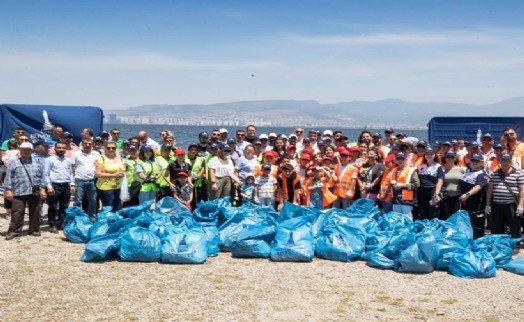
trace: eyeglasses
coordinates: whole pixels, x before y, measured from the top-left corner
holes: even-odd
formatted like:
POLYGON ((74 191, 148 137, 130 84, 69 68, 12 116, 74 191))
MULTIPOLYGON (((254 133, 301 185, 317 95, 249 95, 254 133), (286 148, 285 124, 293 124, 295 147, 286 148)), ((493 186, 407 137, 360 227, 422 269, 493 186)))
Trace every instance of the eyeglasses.
POLYGON ((107 151, 116 150, 116 147, 106 147, 106 149, 107 151))
POLYGON ((303 131, 296 131, 294 132, 298 134, 299 133, 303 133, 303 131))
POLYGON ((237 134, 238 137, 243 137, 246 135, 244 134, 237 134))
POLYGON ((484 138, 483 137, 482 141, 492 141, 492 139, 488 137, 484 138))
POLYGON ((517 134, 515 133, 508 133, 504 134, 505 137, 514 136, 517 134))

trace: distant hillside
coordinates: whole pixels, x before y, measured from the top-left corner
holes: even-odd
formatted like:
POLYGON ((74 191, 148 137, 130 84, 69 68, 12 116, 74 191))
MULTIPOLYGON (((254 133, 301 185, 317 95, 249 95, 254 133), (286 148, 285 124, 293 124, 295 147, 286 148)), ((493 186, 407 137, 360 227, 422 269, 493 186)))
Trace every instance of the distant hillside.
POLYGON ((291 126, 299 125, 303 126, 314 125, 354 127, 369 126, 424 127, 433 116, 523 116, 524 97, 517 97, 493 104, 483 105, 478 105, 454 103, 416 103, 393 99, 377 101, 360 101, 344 102, 333 104, 321 104, 315 101, 279 100, 245 101, 204 105, 195 104, 179 105, 156 104, 139 106, 121 110, 105 110, 105 115, 116 114, 118 120, 123 123, 154 124, 223 124, 227 125, 255 123, 260 125, 291 126))

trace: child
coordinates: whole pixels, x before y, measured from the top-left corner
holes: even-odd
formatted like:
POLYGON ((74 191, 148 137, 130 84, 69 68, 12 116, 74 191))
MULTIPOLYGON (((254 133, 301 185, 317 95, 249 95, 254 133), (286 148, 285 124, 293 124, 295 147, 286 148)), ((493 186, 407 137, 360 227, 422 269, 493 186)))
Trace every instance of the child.
POLYGON ((309 192, 310 202, 310 207, 318 209, 323 209, 328 207, 336 198, 328 189, 328 185, 331 178, 329 168, 324 168, 320 166, 315 166, 310 169, 313 171, 313 177, 307 179, 308 182, 306 186, 309 192))
POLYGON ((255 179, 255 187, 254 194, 260 206, 266 206, 273 207, 275 199, 275 193, 277 186, 277 182, 275 178, 270 175, 272 168, 270 164, 264 164, 262 167, 262 175, 255 179))
POLYGON ((192 184, 188 180, 188 172, 182 171, 177 174, 175 188, 173 194, 174 198, 178 200, 183 204, 191 211, 192 210, 190 204, 193 198, 193 188, 192 184))
POLYGON ((255 177, 254 174, 248 174, 245 178, 245 183, 240 189, 242 200, 242 204, 246 203, 247 202, 254 202, 254 191, 255 187, 254 185, 255 181, 255 177))

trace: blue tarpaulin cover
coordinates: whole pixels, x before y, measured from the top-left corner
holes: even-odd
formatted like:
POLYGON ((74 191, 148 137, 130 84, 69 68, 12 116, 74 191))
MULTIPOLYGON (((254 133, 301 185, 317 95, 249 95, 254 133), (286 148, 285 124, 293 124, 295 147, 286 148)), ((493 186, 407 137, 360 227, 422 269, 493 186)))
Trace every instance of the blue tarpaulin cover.
POLYGON ((17 127, 22 127, 29 135, 42 132, 44 122, 43 113, 44 109, 48 114, 49 120, 52 125, 59 126, 63 128, 65 132, 70 132, 73 136, 74 141, 77 143, 81 140, 80 135, 83 128, 93 128, 95 135, 103 130, 103 112, 100 107, 86 106, 63 106, 41 105, 7 104, 0 104, 0 133, 2 142, 11 138, 13 129, 17 127))

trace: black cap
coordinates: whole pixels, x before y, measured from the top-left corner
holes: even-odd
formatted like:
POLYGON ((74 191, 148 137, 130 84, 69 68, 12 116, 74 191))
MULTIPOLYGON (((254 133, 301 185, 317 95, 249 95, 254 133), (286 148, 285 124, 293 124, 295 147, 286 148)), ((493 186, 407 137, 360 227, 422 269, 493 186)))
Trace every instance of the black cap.
POLYGON ((503 153, 505 154, 502 154, 500 158, 501 160, 503 159, 507 159, 511 160, 512 158, 511 154, 507 153, 503 153))
POLYGON ((49 143, 44 140, 36 140, 38 141, 34 141, 33 144, 34 147, 41 145, 43 145, 49 147, 49 143))
POLYGON ((388 128, 383 132, 387 133, 391 133, 389 134, 394 133, 394 130, 392 128, 388 128))
POLYGON ((209 134, 206 132, 200 132, 199 134, 199 138, 203 137, 206 136, 204 137, 209 137, 209 134))
POLYGON ((381 134, 379 133, 375 133, 371 136, 373 137, 377 137, 382 138, 381 134))
POLYGON ((417 147, 420 146, 427 147, 428 145, 426 141, 422 140, 421 140, 419 141, 418 141, 416 145, 417 147))
POLYGON ((473 154, 475 155, 471 156, 471 160, 484 161, 484 159, 482 155, 480 154, 473 154))
POLYGON ((69 132, 63 132, 61 136, 63 138, 73 138, 73 135, 69 132))
POLYGON ((271 170, 271 165, 269 164, 265 164, 262 166, 262 170, 271 170))
POLYGON ((504 147, 501 143, 497 143, 493 145, 493 149, 504 149, 504 147))
POLYGON ((451 151, 447 151, 444 155, 444 157, 453 157, 453 159, 456 155, 455 152, 454 152, 450 150, 451 151))

